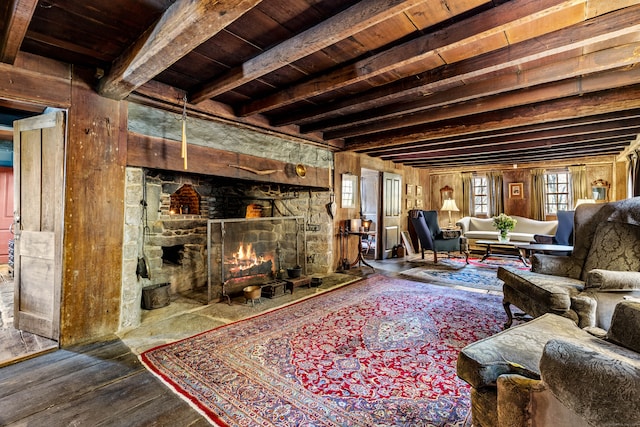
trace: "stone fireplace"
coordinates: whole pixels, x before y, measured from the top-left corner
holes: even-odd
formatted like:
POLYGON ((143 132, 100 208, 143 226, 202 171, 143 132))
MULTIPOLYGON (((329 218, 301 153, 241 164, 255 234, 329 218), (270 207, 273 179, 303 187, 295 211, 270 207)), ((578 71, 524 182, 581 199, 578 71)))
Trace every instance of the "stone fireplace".
POLYGON ((170 283, 170 294, 187 296, 204 304, 228 300, 224 296, 241 293, 242 285, 277 275, 278 271, 297 265, 304 266, 307 274, 330 272, 333 225, 326 208, 329 201, 329 192, 209 176, 127 167, 121 315, 121 329, 138 326, 141 314, 140 302, 143 287, 163 283, 170 283), (146 259, 149 273, 148 277, 139 277, 135 272, 140 256, 146 259), (239 267, 250 260, 263 260, 262 265, 250 267, 244 277, 239 267), (238 271, 229 267, 237 262, 238 271))

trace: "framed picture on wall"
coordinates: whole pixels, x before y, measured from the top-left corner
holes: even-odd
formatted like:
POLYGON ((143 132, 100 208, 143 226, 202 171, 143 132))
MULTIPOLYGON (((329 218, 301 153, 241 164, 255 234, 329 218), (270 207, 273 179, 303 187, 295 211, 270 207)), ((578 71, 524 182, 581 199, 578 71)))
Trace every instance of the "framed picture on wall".
POLYGON ((417 197, 421 197, 422 195, 422 190, 423 192, 422 186, 416 186, 416 195, 417 197))
POLYGON ((407 184, 406 187, 406 195, 409 196, 413 196, 414 190, 414 185, 412 184, 407 184))
POLYGON ((523 197, 523 183, 509 183, 509 198, 516 199, 522 199, 523 197))
POLYGON ((414 204, 412 199, 407 199, 406 202, 406 209, 409 210, 413 209, 413 204, 414 204))

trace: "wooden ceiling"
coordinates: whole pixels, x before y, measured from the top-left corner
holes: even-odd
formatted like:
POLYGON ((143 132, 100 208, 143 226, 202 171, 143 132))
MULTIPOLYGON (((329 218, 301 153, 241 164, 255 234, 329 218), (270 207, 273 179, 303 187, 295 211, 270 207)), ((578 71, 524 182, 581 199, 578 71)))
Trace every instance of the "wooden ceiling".
POLYGON ((640 132, 640 0, 229 0, 8 0, 0 8, 0 61, 11 64, 22 51, 97 70, 96 91, 109 98, 134 100, 178 111, 186 95, 190 114, 217 117, 297 137, 338 150, 354 151, 421 168, 478 167, 495 164, 558 161, 586 156, 619 155, 640 132))

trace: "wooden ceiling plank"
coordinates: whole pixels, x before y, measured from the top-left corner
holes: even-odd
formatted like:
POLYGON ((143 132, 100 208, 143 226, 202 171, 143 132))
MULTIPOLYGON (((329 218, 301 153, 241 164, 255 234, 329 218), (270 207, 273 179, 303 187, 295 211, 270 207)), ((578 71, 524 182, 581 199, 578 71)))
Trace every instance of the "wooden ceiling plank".
MULTIPOLYGON (((567 119, 545 121, 537 123, 486 131, 482 130, 470 133, 463 133, 451 136, 437 137, 433 135, 424 139, 406 144, 361 149, 354 151, 375 156, 381 156, 387 154, 401 153, 412 149, 416 150, 425 149, 442 144, 452 143, 461 144, 473 143, 479 140, 495 141, 499 143, 511 140, 526 140, 528 134, 533 134, 532 139, 538 135, 549 136, 567 134, 578 134, 581 128, 606 131, 621 126, 626 126, 629 121, 635 122, 640 116, 640 110, 634 109, 629 110, 615 111, 604 114, 596 114, 567 119)), ((488 120, 487 115, 479 115, 466 123, 472 126, 482 120, 488 120)), ((432 129, 438 129, 447 124, 439 123, 432 125, 432 129)), ((430 133, 425 128, 425 134, 430 133)))
MULTIPOLYGON (((490 96, 558 81, 601 72, 634 64, 640 62, 640 42, 595 52, 571 58, 531 69, 520 68, 509 75, 499 75, 494 78, 479 81, 438 92, 433 95, 424 97, 415 101, 395 104, 369 110, 365 113, 356 114, 316 123, 301 127, 301 132, 309 131, 313 132, 318 131, 324 132, 342 129, 359 129, 360 125, 374 122, 379 126, 381 120, 389 120, 395 117, 490 96)), ((593 91, 586 86, 585 91, 593 91)))
POLYGON ((178 0, 169 7, 158 21, 153 25, 115 61, 109 73, 99 81, 98 91, 101 95, 115 99, 123 99, 136 89, 159 74, 171 65, 230 24, 262 0, 204 0, 198 1, 178 0))
POLYGON ((524 134, 520 135, 516 138, 508 136, 499 138, 489 138, 485 140, 476 140, 465 143, 453 142, 437 143, 417 148, 411 148, 401 152, 385 153, 380 153, 374 156, 387 160, 407 160, 420 158, 423 156, 428 157, 437 152, 451 151, 490 147, 498 149, 513 149, 519 147, 534 147, 557 143, 561 141, 580 140, 585 140, 624 135, 627 136, 631 134, 640 132, 640 121, 636 119, 627 123, 620 128, 603 128, 597 125, 591 125, 592 132, 582 132, 580 127, 575 128, 524 134))
POLYGON ((425 160, 431 158, 438 158, 462 155, 470 155, 486 153, 494 153, 498 154, 506 151, 510 152, 522 150, 539 149, 545 150, 556 147, 561 147, 578 144, 582 145, 592 143, 602 143, 613 140, 622 141, 628 141, 634 138, 640 131, 640 123, 637 123, 635 127, 629 127, 623 131, 617 130, 606 132, 578 135, 572 135, 560 136, 553 138, 540 139, 523 142, 513 142, 501 144, 488 144, 460 145, 438 148, 428 151, 424 151, 419 153, 411 152, 407 154, 387 156, 383 155, 378 157, 384 160, 390 160, 396 162, 403 162, 415 160, 425 160))
MULTIPOLYGON (((411 64, 426 62, 421 69, 425 70, 436 65, 443 65, 442 56, 445 51, 462 48, 470 55, 477 53, 468 49, 469 44, 495 37, 502 38, 502 43, 494 44, 493 49, 505 46, 507 42, 503 35, 504 29, 511 25, 516 25, 535 16, 541 17, 560 9, 570 7, 583 2, 579 0, 565 2, 557 0, 512 0, 506 4, 499 6, 439 31, 422 36, 337 70, 301 83, 290 88, 244 106, 240 109, 239 114, 244 116, 263 112, 296 102, 300 100, 360 82, 411 64), (434 62, 434 58, 438 58, 439 62, 434 62)), ((407 76, 399 74, 396 79, 407 76)))
POLYGON ((191 95, 190 101, 196 104, 235 88, 315 52, 320 50, 405 11, 425 1, 426 0, 365 0, 335 15, 321 23, 289 39, 251 59, 219 78, 204 84, 202 88, 191 95))
POLYGON ((640 108, 640 84, 617 89, 613 89, 603 92, 588 93, 578 97, 564 98, 537 104, 496 111, 489 113, 476 115, 464 120, 451 120, 432 127, 428 124, 410 127, 401 131, 385 132, 352 138, 345 140, 346 150, 352 151, 412 143, 416 141, 422 141, 431 137, 445 137, 449 136, 471 134, 475 132, 487 132, 544 122, 566 120, 584 116, 596 115, 640 108))
POLYGON ((640 83, 640 67, 623 68, 600 75, 590 75, 537 86, 512 92, 508 92, 477 100, 448 105, 447 108, 438 109, 437 111, 429 110, 393 118, 351 128, 323 133, 327 139, 344 138, 376 133, 418 125, 431 122, 456 118, 519 106, 544 102, 559 98, 580 96, 584 94, 640 83))
POLYGON ((554 149, 555 148, 547 148, 538 151, 530 150, 508 151, 500 153, 489 152, 482 154, 474 154, 466 156, 451 156, 428 159, 393 163, 401 163, 407 166, 423 166, 430 165, 440 167, 446 165, 457 166, 473 164, 479 161, 487 160, 493 164, 500 163, 504 161, 508 163, 521 163, 535 161, 541 161, 555 159, 565 156, 571 158, 601 155, 617 155, 629 143, 630 139, 620 139, 616 140, 595 142, 592 144, 578 144, 571 146, 554 149))
POLYGON ((441 138, 377 150, 363 150, 367 154, 378 157, 391 159, 408 153, 416 155, 443 148, 462 146, 491 145, 497 145, 523 143, 573 136, 578 136, 608 132, 624 132, 628 129, 635 128, 640 121, 640 112, 636 112, 625 119, 618 119, 618 116, 623 116, 635 110, 629 110, 603 116, 614 118, 610 120, 595 121, 590 117, 554 122, 548 122, 511 129, 500 130, 487 134, 483 132, 459 137, 441 138))
POLYGON ((580 24, 471 59, 443 67, 420 75, 415 79, 406 79, 396 84, 389 85, 352 97, 309 109, 280 118, 272 118, 271 123, 277 126, 293 123, 303 124, 322 120, 334 116, 342 116, 359 111, 364 111, 411 96, 421 96, 435 91, 448 89, 454 83, 473 80, 514 67, 590 46, 597 46, 599 50, 629 35, 635 36, 640 29, 637 17, 640 13, 640 5, 627 9, 611 13, 580 24))
POLYGON ((38 0, 15 0, 6 2, 4 11, 6 15, 1 17, 4 22, 4 34, 1 35, 0 42, 0 62, 10 64, 14 64, 15 61, 37 5, 38 0))

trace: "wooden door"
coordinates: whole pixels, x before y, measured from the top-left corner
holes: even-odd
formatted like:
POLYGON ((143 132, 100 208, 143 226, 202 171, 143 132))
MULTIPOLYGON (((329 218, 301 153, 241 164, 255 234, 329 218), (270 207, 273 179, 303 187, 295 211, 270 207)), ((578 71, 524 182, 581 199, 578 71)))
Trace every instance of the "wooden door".
POLYGON ((64 152, 64 112, 55 112, 14 122, 14 210, 15 256, 14 279, 15 288, 14 303, 14 327, 55 340, 59 339, 62 251, 64 152))
POLYGON ((381 225, 380 230, 382 234, 381 238, 378 244, 382 246, 380 255, 382 259, 391 258, 393 247, 399 244, 400 240, 401 216, 401 196, 402 180, 400 175, 386 172, 382 173, 382 198, 381 196, 382 204, 380 211, 382 213, 380 221, 381 225))
POLYGON ((7 264, 9 256, 9 240, 13 238, 12 231, 10 230, 14 215, 13 214, 14 207, 13 198, 14 187, 13 178, 13 169, 10 167, 0 167, 0 264, 7 264))

